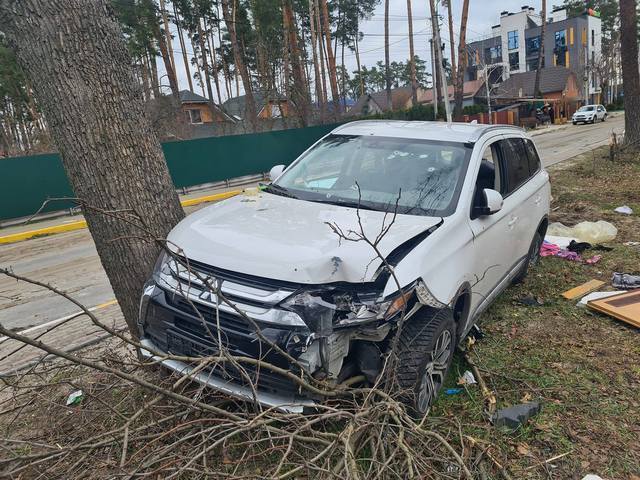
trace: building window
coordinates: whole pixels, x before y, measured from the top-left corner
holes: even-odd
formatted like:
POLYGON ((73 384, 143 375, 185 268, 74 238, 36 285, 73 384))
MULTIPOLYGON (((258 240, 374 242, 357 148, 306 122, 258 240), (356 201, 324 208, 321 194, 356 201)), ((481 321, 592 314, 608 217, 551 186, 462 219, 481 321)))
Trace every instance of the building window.
POLYGON ((538 62, 538 58, 533 58, 535 59, 528 60, 527 63, 527 71, 536 71, 537 69, 538 62))
POLYGON ((508 34, 508 49, 510 50, 517 49, 519 48, 518 35, 518 31, 516 30, 514 31, 509 31, 508 34))
POLYGON ((529 55, 536 54, 539 52, 540 46, 540 36, 535 36, 537 37, 533 37, 526 39, 526 54, 529 55))
POLYGON ((189 123, 194 124, 200 124, 202 123, 201 112, 199 109, 189 109, 188 111, 187 109, 188 119, 189 123))
POLYGON ((517 52, 511 52, 513 53, 509 53, 509 62, 510 70, 514 71, 519 69, 519 53, 517 52))
POLYGON ((566 48, 567 44, 566 39, 566 30, 563 30, 555 32, 555 45, 556 49, 566 48))
POLYGON ((492 47, 486 48, 484 53, 485 55, 485 64, 493 64, 501 61, 502 56, 502 52, 501 45, 497 45, 492 47))
POLYGON ((281 118, 282 116, 280 105, 271 105, 271 114, 272 118, 281 118))
POLYGON ((592 28, 591 33, 591 45, 592 47, 595 46, 595 32, 592 28))
POLYGON ((475 66, 478 64, 477 59, 477 51, 474 50, 474 51, 469 52, 468 61, 469 66, 475 66))

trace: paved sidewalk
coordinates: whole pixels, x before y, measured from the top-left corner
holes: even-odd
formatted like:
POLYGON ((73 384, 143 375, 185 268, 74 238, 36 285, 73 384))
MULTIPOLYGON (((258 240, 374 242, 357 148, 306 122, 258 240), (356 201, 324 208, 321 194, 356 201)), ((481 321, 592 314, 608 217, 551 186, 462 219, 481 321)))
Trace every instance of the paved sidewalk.
MULTIPOLYGON (((5 243, 10 243, 40 236, 87 228, 82 214, 78 214, 34 221, 27 224, 21 224, 0 228, 0 244, 5 243)), ((211 198, 220 196, 224 198, 224 194, 240 191, 247 188, 257 187, 257 182, 251 182, 227 187, 214 187, 191 192, 187 194, 179 195, 187 214, 199 208, 200 204, 216 201, 223 198, 211 198)))

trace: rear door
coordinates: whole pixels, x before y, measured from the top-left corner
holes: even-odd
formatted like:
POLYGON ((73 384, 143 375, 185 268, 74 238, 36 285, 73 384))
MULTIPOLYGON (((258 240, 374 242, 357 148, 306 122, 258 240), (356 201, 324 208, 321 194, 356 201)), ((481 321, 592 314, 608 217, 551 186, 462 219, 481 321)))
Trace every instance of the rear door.
POLYGON ((533 143, 527 137, 507 137, 502 143, 503 162, 507 178, 505 196, 513 205, 513 212, 510 222, 510 233, 514 248, 514 266, 528 254, 535 232, 544 214, 544 200, 543 189, 546 182, 546 174, 542 171, 540 161, 533 143))

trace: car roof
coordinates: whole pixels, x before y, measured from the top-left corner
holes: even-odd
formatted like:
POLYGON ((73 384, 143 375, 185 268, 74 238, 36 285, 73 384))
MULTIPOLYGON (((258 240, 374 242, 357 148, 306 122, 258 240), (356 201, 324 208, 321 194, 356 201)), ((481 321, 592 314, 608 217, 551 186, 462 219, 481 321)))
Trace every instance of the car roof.
POLYGON ((335 129, 330 133, 342 135, 366 135, 399 138, 418 139, 444 141, 462 143, 475 142, 486 133, 498 130, 508 133, 524 133, 523 129, 509 125, 491 125, 472 123, 454 122, 450 123, 430 121, 377 120, 363 120, 343 124, 335 129))

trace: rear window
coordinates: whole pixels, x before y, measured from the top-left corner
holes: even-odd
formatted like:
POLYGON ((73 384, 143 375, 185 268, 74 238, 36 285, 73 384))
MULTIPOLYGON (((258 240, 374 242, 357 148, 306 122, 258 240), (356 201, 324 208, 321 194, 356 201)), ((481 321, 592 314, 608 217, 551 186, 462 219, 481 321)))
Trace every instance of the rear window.
POLYGON ((529 168, 529 172, 530 176, 534 175, 540 170, 541 166, 541 162, 539 156, 535 147, 532 141, 526 138, 524 141, 528 157, 529 168))
POLYGON ((529 158, 523 138, 510 138, 501 142, 504 161, 506 166, 507 180, 507 194, 514 191, 527 181, 530 176, 529 158))

